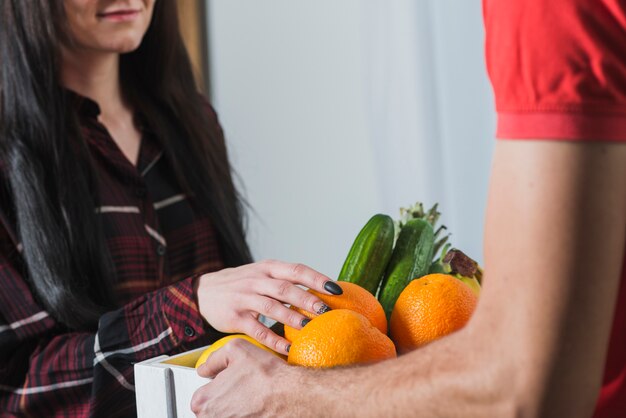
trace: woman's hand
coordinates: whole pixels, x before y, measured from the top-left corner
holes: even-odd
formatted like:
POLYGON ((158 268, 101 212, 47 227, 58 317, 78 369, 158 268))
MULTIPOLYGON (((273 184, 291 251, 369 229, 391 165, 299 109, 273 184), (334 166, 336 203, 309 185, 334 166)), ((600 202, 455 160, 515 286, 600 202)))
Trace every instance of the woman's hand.
POLYGON ((297 286, 302 285, 322 293, 333 294, 341 294, 341 288, 326 276, 304 265, 270 260, 226 269, 200 276, 196 283, 198 304, 200 312, 209 324, 218 331, 229 333, 240 332, 246 334, 279 353, 287 354, 291 344, 258 321, 259 314, 300 330, 309 320, 294 310, 287 308, 283 304, 290 304, 315 314, 326 312, 329 308, 319 298, 297 286))

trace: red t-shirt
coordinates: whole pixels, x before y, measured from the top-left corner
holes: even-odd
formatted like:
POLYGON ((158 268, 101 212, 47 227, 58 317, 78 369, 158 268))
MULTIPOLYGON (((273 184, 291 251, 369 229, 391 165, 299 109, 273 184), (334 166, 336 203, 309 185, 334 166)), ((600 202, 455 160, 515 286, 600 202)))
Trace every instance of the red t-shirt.
MULTIPOLYGON (((542 138, 556 140, 610 141, 626 143, 626 0, 483 0, 484 15, 486 30, 486 56, 488 71, 494 88, 498 117, 497 138, 520 139, 542 138)), ((626 417, 626 263, 624 264, 602 389, 594 417, 626 417)))

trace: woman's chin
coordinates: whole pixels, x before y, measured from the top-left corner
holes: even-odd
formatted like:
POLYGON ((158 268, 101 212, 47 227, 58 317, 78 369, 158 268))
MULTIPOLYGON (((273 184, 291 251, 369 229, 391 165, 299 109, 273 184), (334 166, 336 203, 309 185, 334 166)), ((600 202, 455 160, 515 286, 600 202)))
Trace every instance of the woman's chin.
POLYGON ((128 53, 135 51, 140 45, 142 40, 134 41, 128 40, 130 41, 120 42, 113 45, 108 49, 112 52, 116 52, 121 54, 128 53))

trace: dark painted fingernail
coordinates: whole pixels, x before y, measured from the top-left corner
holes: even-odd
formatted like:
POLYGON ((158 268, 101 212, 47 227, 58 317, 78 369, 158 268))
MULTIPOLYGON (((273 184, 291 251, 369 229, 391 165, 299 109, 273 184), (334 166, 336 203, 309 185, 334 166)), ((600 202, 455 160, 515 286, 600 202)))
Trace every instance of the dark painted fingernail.
POLYGON ((288 344, 286 347, 286 352, 289 353, 291 346, 291 344, 288 344))
POLYGON ((301 323, 301 327, 303 327, 307 325, 311 320, 312 319, 307 318, 303 318, 305 319, 302 319, 301 323))
POLYGON ((317 310, 317 314, 321 315, 322 314, 327 312, 331 310, 331 308, 327 305, 323 303, 322 303, 320 308, 317 310))
POLYGON ((330 281, 326 281, 324 285, 324 289, 334 295, 341 295, 343 292, 342 288, 336 283, 334 281, 328 280, 330 281))

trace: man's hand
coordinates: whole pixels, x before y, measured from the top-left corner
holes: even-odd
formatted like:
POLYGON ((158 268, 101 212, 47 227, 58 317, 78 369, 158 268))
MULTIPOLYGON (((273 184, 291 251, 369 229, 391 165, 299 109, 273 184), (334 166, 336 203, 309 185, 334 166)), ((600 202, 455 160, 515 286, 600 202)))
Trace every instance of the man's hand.
POLYGON ((230 342, 212 354, 206 362, 198 368, 198 374, 204 377, 214 378, 213 380, 196 391, 192 398, 191 409, 198 417, 216 417, 247 416, 278 416, 284 413, 284 401, 281 401, 281 393, 284 389, 284 378, 292 368, 284 361, 272 354, 240 339, 236 339, 230 342))

